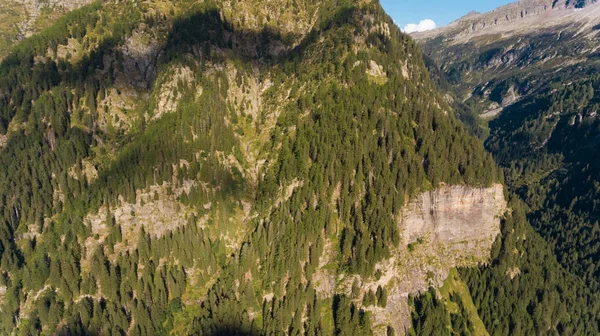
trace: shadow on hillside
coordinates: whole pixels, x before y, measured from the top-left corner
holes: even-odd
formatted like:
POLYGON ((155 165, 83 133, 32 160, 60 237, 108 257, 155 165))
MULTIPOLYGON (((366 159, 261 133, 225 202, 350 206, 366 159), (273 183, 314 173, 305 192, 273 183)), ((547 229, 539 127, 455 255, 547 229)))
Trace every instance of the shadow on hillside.
POLYGON ((115 32, 77 63, 72 65, 64 61, 47 60, 43 62, 36 61, 37 50, 45 50, 39 40, 26 40, 4 59, 0 65, 0 102, 9 108, 0 114, 0 122, 5 130, 21 105, 25 105, 24 114, 26 118, 30 111, 31 104, 26 104, 23 97, 30 92, 31 101, 35 101, 40 95, 58 86, 66 84, 74 88, 79 92, 97 95, 101 88, 113 88, 117 74, 123 74, 123 64, 133 64, 125 75, 134 87, 150 92, 155 84, 157 74, 162 67, 174 61, 186 62, 191 57, 194 61, 218 63, 226 59, 232 59, 247 64, 277 65, 295 59, 302 54, 306 47, 315 42, 323 31, 342 25, 355 22, 357 8, 351 7, 342 9, 327 21, 319 25, 304 36, 289 34, 283 34, 271 28, 265 28, 259 31, 249 30, 238 30, 229 22, 223 19, 221 13, 215 9, 205 10, 197 10, 175 21, 164 44, 158 48, 149 45, 145 50, 135 50, 129 53, 123 45, 128 34, 122 37, 122 31, 115 32), (41 82, 42 89, 15 85, 24 79, 31 80, 37 85, 41 82), (147 82, 143 85, 135 85, 132 78, 142 78, 147 82), (7 78, 11 71, 20 73, 17 78, 7 78))
POLYGON ((526 119, 535 116, 548 107, 549 102, 547 97, 529 97, 520 101, 519 101, 503 110, 499 117, 493 120, 489 123, 490 129, 501 129, 507 132, 510 132, 515 130, 522 126, 526 119))
POLYGON ((317 41, 319 36, 322 32, 344 24, 352 23, 357 10, 354 6, 341 9, 327 21, 319 25, 305 35, 295 34, 284 34, 269 27, 258 30, 239 30, 234 28, 233 24, 223 19, 220 12, 215 9, 197 12, 176 20, 168 37, 164 52, 166 56, 160 61, 164 64, 182 58, 186 53, 202 59, 207 58, 219 61, 224 57, 245 62, 258 62, 262 64, 271 65, 282 63, 302 54, 306 47, 317 41))
MULTIPOLYGON (((257 64, 275 65, 292 60, 298 60, 306 48, 316 41, 323 30, 330 29, 351 22, 355 12, 353 9, 343 9, 334 18, 302 38, 291 36, 283 36, 269 29, 256 32, 235 30, 231 24, 222 20, 220 14, 215 10, 193 14, 175 22, 161 51, 162 56, 155 58, 152 50, 148 49, 148 54, 136 55, 134 59, 128 54, 123 52, 123 38, 111 38, 103 40, 97 47, 75 64, 51 60, 38 60, 36 50, 46 50, 45 45, 40 49, 32 44, 28 47, 21 48, 6 59, 0 66, 0 111, 6 111, 5 115, 0 112, 0 122, 4 123, 5 129, 19 109, 24 121, 31 115, 32 105, 43 94, 61 86, 66 87, 79 99, 85 100, 88 107, 95 102, 102 91, 115 86, 115 75, 119 70, 120 65, 125 62, 135 62, 139 59, 152 59, 156 69, 176 61, 187 62, 190 55, 194 62, 212 61, 217 62, 226 58, 231 58, 244 64, 250 63, 257 64)), ((236 326, 220 325, 207 335, 255 335, 255 333, 236 326)), ((76 211, 86 208, 96 208, 92 202, 100 202, 101 197, 77 200, 83 204, 76 211)), ((70 329, 66 328, 56 332, 59 335, 95 334, 85 330, 70 329)), ((132 159, 139 159, 138 152, 133 152, 131 164, 138 163, 132 159)), ((156 75, 151 78, 150 90, 155 84, 156 75)), ((75 138, 76 145, 89 146, 81 143, 75 138)))

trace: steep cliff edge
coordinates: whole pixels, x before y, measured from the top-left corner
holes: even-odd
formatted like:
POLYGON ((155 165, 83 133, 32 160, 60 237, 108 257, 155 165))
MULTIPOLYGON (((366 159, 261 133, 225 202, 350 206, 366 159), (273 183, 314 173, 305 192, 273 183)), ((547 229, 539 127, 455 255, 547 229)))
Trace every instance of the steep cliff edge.
POLYGON ((489 188, 481 188, 477 189, 459 186, 453 186, 443 187, 434 191, 422 193, 404 209, 400 224, 406 244, 416 243, 419 239, 427 238, 432 243, 443 244, 449 246, 467 245, 468 251, 461 249, 467 253, 476 254, 482 250, 489 250, 499 231, 499 217, 507 209, 503 194, 503 188, 500 184, 489 188), (482 249, 472 249, 476 244, 482 249))
POLYGON ((411 325, 411 310, 408 298, 426 290, 431 287, 440 288, 448 277, 452 268, 477 266, 488 262, 492 245, 500 231, 500 220, 507 210, 507 203, 504 197, 503 186, 498 183, 488 188, 477 188, 462 186, 444 186, 432 191, 423 192, 405 206, 398 220, 398 225, 404 242, 392 251, 390 258, 379 263, 376 267, 380 276, 363 279, 357 275, 337 276, 327 269, 328 261, 333 262, 336 256, 326 249, 321 260, 322 267, 313 277, 318 293, 324 297, 331 297, 338 293, 349 294, 356 283, 360 283, 361 295, 356 301, 362 302, 369 291, 375 292, 379 286, 386 289, 388 295, 387 306, 368 305, 363 308, 372 313, 372 323, 375 334, 385 335, 386 330, 385 326, 392 326, 398 332, 407 332, 411 325))
MULTIPOLYGON (((486 146, 505 170, 507 191, 520 195, 527 207, 512 200, 510 213, 502 226, 502 237, 494 245, 491 266, 473 270, 461 270, 461 275, 469 287, 480 316, 491 335, 507 329, 516 334, 531 334, 559 326, 564 334, 598 334, 597 330, 585 330, 599 326, 595 308, 575 308, 582 302, 600 302, 583 298, 586 292, 597 294, 597 253, 598 231, 591 232, 582 240, 581 235, 598 220, 597 193, 598 159, 588 154, 598 147, 597 129, 599 121, 597 117, 600 85, 598 78, 598 38, 600 31, 600 4, 589 1, 571 1, 560 7, 528 7, 533 1, 521 1, 484 14, 472 13, 443 28, 413 36, 421 42, 425 53, 431 61, 432 72, 439 75, 440 85, 455 95, 456 110, 480 115, 490 120, 486 146), (559 307, 568 307, 568 313, 554 315, 545 313, 559 307), (543 314, 531 315, 525 307, 543 307, 543 314), (543 297, 557 297, 553 303, 539 304, 543 297), (535 231, 529 228, 528 219, 542 238, 533 238, 535 231), (571 280, 562 267, 581 279, 571 280), (507 293, 503 299, 490 293, 507 293), (585 312, 574 319, 575 311, 585 312), (553 274, 553 279, 546 278, 545 274, 553 274), (523 290, 524 282, 529 289, 523 290)), ((422 224, 417 224, 411 232, 421 233, 422 224)), ((436 227, 430 227, 431 237, 435 238, 436 227)))

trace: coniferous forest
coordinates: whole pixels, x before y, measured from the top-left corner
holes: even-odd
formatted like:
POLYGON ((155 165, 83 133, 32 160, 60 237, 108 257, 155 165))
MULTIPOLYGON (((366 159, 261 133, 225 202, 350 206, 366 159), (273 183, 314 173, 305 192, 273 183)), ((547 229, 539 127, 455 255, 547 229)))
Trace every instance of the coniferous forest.
POLYGON ((596 141, 598 124, 586 121, 572 128, 558 128, 562 141, 550 140, 546 151, 510 146, 523 136, 543 144, 555 111, 598 108, 594 92, 600 90, 595 76, 566 88, 559 87, 521 103, 547 110, 543 116, 508 111, 487 126, 467 106, 450 101, 448 79, 431 65, 414 39, 400 31, 376 1, 281 1, 276 7, 264 0, 212 1, 117 1, 97 1, 68 13, 42 31, 11 47, 0 68, 0 333, 10 335, 411 335, 548 334, 591 335, 600 333, 600 299, 598 291, 597 238, 595 165, 573 144, 596 141), (425 236, 408 245, 402 222, 408 204, 452 185, 468 190, 485 190, 504 183, 507 207, 495 219, 499 227, 485 263, 469 258, 454 265, 441 265, 419 253, 443 254, 433 238, 425 236), (420 261, 428 271, 419 288, 400 296, 402 274, 392 274, 384 265, 404 266, 402 258, 420 261), (539 176, 553 166, 553 173, 539 176))

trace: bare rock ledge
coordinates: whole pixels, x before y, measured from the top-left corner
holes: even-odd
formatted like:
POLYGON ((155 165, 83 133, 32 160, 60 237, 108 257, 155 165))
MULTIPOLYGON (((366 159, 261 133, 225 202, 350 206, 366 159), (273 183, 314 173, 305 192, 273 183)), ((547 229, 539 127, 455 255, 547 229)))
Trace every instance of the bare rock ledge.
POLYGON ((500 218, 506 210, 507 205, 503 195, 503 185, 497 184, 489 188, 472 188, 464 186, 447 186, 421 194, 404 208, 399 223, 403 238, 406 244, 413 243, 420 239, 427 239, 430 243, 446 245, 451 248, 460 245, 460 250, 464 253, 479 255, 483 253, 489 256, 489 252, 496 237, 500 232, 500 218), (476 246, 479 250, 473 250, 476 246))
POLYGON ((500 222, 507 209, 502 185, 498 184, 487 188, 476 188, 464 186, 444 186, 432 191, 423 192, 404 207, 397 221, 401 233, 402 243, 391 251, 390 258, 379 262, 375 267, 382 276, 363 278, 357 275, 343 274, 336 276, 335 272, 325 266, 334 259, 331 249, 327 249, 322 257, 322 265, 313 276, 312 280, 320 297, 331 297, 336 293, 351 294, 353 284, 358 281, 362 294, 354 300, 361 306, 363 295, 370 290, 375 292, 379 286, 386 289, 388 293, 387 307, 383 308, 375 306, 361 307, 373 313, 371 321, 375 335, 386 335, 387 326, 392 326, 398 335, 408 332, 411 322, 411 313, 408 301, 409 295, 415 295, 432 287, 439 288, 447 278, 452 268, 477 266, 489 262, 491 248, 496 238, 500 233, 500 222))

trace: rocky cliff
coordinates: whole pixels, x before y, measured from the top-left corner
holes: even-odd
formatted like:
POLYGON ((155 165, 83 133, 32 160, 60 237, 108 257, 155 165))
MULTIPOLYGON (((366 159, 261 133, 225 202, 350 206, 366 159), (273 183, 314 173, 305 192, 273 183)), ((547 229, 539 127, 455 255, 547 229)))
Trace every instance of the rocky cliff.
POLYGON ((27 36, 31 35, 43 27, 35 27, 37 19, 41 16, 48 16, 48 18, 61 15, 68 11, 90 4, 94 0, 68 0, 70 1, 62 0, 14 0, 13 7, 21 7, 25 13, 25 20, 21 22, 19 29, 22 35, 27 36))
MULTIPOLYGON (((424 238, 433 243, 451 246, 466 244, 470 246, 481 244, 482 249, 489 249, 499 231, 499 217, 506 208, 502 185, 496 185, 490 188, 480 188, 476 189, 458 186, 443 187, 439 189, 421 194, 404 209, 400 224, 406 244, 410 244, 424 238)), ((469 252, 477 253, 482 251, 478 249, 469 252)))
MULTIPOLYGON (((416 295, 432 286, 439 288, 448 277, 452 268, 473 266, 488 263, 492 245, 500 230, 500 220, 507 210, 507 206, 502 185, 497 184, 487 188, 476 188, 461 186, 444 186, 438 189, 422 193, 405 206, 397 222, 402 233, 403 243, 393 251, 391 257, 375 266, 382 275, 378 278, 363 279, 355 275, 336 277, 334 273, 323 269, 319 270, 313 278, 319 292, 323 297, 331 297, 336 293, 350 293, 353 284, 360 283, 363 295, 369 291, 374 291, 380 286, 388 290, 388 303, 385 308, 371 306, 364 308, 373 314, 373 330, 378 334, 385 335, 385 325, 392 325, 397 332, 409 330, 411 323, 411 312, 408 300, 409 295, 416 295)), ((326 248, 321 264, 326 265, 326 260, 335 258, 326 248)))
MULTIPOLYGON (((492 120, 484 125, 490 129, 485 144, 505 170, 507 189, 519 195, 527 204, 527 216, 537 231, 549 242, 563 267, 583 279, 583 283, 594 291, 598 290, 597 273, 596 252, 593 247, 599 236, 596 231, 583 241, 579 233, 597 220, 597 195, 598 159, 589 152, 597 148, 598 106, 600 83, 597 76, 599 69, 600 3, 589 1, 521 1, 484 14, 472 13, 441 29, 416 35, 431 60, 433 69, 439 69, 440 82, 456 95, 456 108, 492 120)), ((514 279, 525 267, 516 265, 500 272, 514 279)), ((420 233, 425 224, 417 222, 409 232, 420 233)), ((500 316, 498 303, 492 302, 489 307, 500 316)), ((534 244, 529 237, 527 242, 536 249, 543 244, 534 244)), ((433 238, 438 228, 430 227, 433 238)), ((583 334, 598 334, 590 331, 583 334)))
POLYGON ((476 36, 491 34, 519 33, 533 31, 542 27, 561 25, 568 21, 573 22, 583 21, 592 18, 597 18, 597 15, 588 15, 587 12, 597 13, 597 4, 593 1, 545 0, 528 0, 511 3, 486 13, 472 12, 446 26, 430 31, 412 34, 418 40, 425 40, 440 37, 459 43, 466 42, 476 36))

